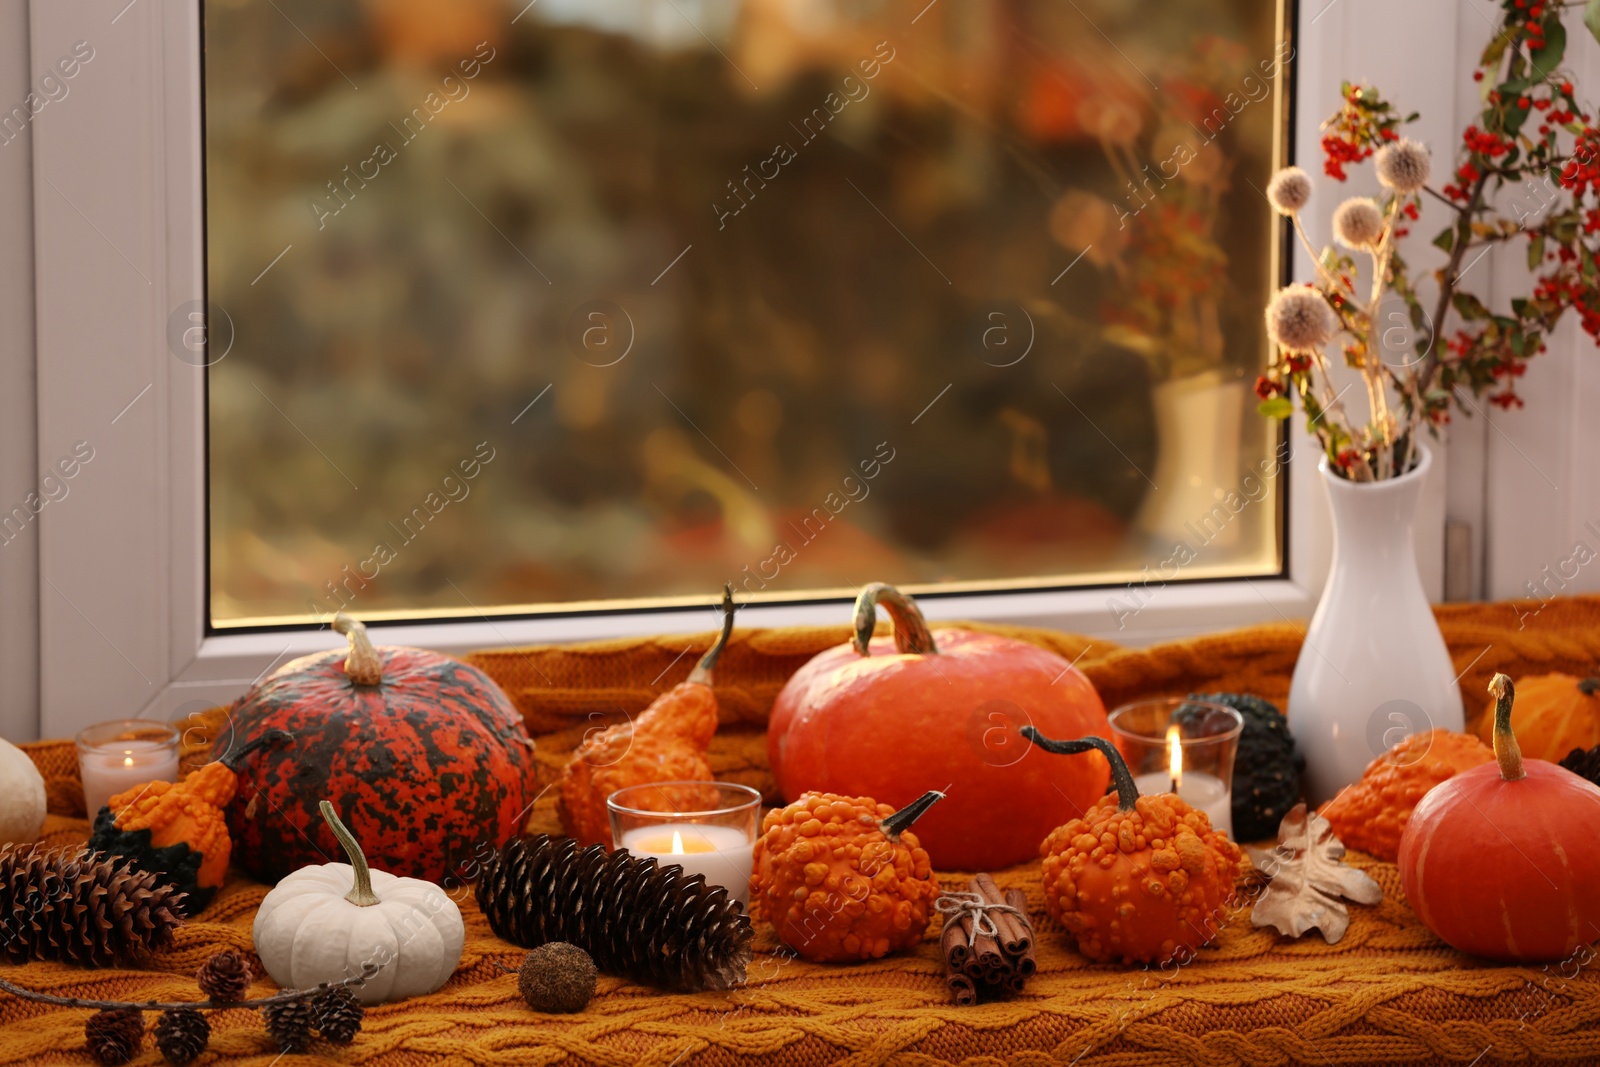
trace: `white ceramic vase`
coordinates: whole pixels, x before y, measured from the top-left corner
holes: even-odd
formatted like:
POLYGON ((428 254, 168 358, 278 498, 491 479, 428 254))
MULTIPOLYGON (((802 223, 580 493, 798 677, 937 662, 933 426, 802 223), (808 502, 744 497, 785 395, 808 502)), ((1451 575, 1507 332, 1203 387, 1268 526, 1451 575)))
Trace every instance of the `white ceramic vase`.
POLYGON ((1420 463, 1406 475, 1379 483, 1355 483, 1330 474, 1325 456, 1319 468, 1330 501, 1335 529, 1331 572, 1295 668, 1288 704, 1289 725, 1306 759, 1306 793, 1313 806, 1322 803, 1359 778, 1370 761, 1408 735, 1437 727, 1460 731, 1464 728, 1463 704, 1454 668, 1418 574, 1413 539, 1414 516, 1421 489, 1432 462, 1427 444, 1419 444, 1420 463))

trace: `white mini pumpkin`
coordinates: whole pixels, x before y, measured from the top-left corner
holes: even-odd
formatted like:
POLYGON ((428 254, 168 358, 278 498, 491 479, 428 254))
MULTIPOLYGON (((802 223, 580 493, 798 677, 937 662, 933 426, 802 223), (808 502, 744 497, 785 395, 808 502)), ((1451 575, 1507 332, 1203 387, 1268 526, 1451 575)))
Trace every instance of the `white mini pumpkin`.
POLYGON ((301 989, 358 975, 371 966, 379 968, 371 978, 351 988, 362 1004, 374 1004, 432 992, 443 986, 459 963, 464 943, 464 924, 457 906, 438 885, 369 869, 360 847, 326 800, 319 808, 352 862, 309 866, 292 872, 265 896, 253 924, 254 947, 269 975, 282 987, 301 989))
POLYGON ((15 746, 0 738, 0 845, 15 843, 32 843, 39 839, 46 816, 46 792, 43 778, 31 758, 15 746))

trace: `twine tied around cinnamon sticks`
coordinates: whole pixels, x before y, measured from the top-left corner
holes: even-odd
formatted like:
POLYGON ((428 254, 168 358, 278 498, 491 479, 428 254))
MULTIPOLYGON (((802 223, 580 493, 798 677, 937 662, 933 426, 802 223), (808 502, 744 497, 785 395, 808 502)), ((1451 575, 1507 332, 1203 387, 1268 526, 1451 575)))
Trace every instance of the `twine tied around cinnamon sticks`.
POLYGON ((946 978, 957 1006, 975 1003, 981 994, 1020 993, 1026 978, 1036 971, 1033 931, 1024 893, 1014 888, 1001 892, 989 874, 979 874, 971 880, 968 893, 944 893, 935 903, 935 909, 946 916, 941 936, 941 949, 946 965, 946 978))

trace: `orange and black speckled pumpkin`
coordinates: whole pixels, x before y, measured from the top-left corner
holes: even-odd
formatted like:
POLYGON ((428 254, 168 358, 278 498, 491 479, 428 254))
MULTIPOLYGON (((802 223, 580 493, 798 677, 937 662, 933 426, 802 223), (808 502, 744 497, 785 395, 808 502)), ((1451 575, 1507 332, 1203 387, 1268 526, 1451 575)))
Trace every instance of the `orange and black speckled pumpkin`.
POLYGON ((289 739, 259 748, 237 763, 238 791, 226 810, 235 863, 263 881, 274 882, 292 871, 340 855, 340 846, 319 815, 319 801, 330 797, 342 812, 373 866, 400 876, 439 882, 483 846, 496 847, 518 834, 535 791, 532 747, 519 714, 492 680, 475 668, 434 652, 402 647, 373 648, 361 624, 340 615, 333 627, 349 637, 349 648, 294 660, 254 686, 231 710, 229 747, 245 746, 267 731, 282 730, 289 739))

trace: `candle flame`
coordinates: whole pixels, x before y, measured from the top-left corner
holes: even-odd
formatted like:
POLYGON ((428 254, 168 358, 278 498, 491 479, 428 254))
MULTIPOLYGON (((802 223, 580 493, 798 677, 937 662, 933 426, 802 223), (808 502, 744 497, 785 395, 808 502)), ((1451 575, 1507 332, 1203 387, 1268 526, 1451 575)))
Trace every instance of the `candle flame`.
POLYGON ((1174 724, 1169 726, 1166 735, 1169 758, 1169 776, 1173 785, 1174 792, 1182 782, 1183 762, 1180 731, 1178 725, 1174 724))
POLYGON ((131 756, 125 756, 124 761, 124 767, 132 767, 134 762, 131 756))
POLYGON ((678 855, 686 854, 680 832, 675 830, 672 835, 672 839, 671 854, 678 855))

